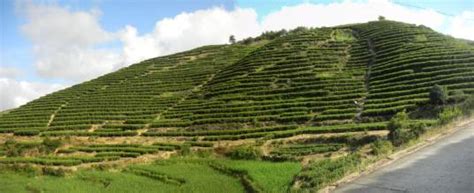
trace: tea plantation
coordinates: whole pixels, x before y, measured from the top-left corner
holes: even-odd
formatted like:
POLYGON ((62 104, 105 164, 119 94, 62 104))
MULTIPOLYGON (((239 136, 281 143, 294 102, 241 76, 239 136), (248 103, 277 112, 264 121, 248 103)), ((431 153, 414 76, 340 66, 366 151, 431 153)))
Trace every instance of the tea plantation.
POLYGON ((474 104, 474 46, 465 41, 446 36, 422 26, 384 20, 366 23, 324 28, 297 28, 290 31, 270 32, 232 44, 206 46, 176 54, 150 59, 60 91, 49 94, 10 111, 0 114, 0 192, 314 192, 356 170, 369 160, 418 137, 431 128, 437 127, 471 111, 474 104))

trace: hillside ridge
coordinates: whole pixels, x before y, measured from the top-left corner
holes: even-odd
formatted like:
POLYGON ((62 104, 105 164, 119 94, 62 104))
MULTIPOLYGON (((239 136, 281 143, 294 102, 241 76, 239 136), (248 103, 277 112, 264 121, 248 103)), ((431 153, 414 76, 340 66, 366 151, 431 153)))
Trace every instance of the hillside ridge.
MULTIPOLYGON (((408 81, 401 81, 402 78, 428 75, 423 70, 428 69, 439 77, 447 76, 436 73, 459 71, 455 69, 448 70, 442 66, 433 67, 440 62, 433 61, 423 62, 412 56, 425 55, 442 61, 453 60, 469 63, 472 59, 472 47, 458 48, 461 43, 424 27, 388 21, 379 21, 331 28, 304 29, 270 40, 265 40, 247 44, 239 43, 231 45, 206 46, 185 52, 151 59, 100 77, 42 97, 14 110, 0 118, 0 131, 9 132, 23 128, 31 130, 52 130, 85 129, 95 125, 102 127, 108 124, 123 125, 138 128, 140 123, 144 129, 151 127, 184 126, 208 124, 219 124, 213 115, 220 114, 223 120, 232 113, 214 112, 213 107, 218 106, 228 109, 233 109, 237 106, 256 104, 254 108, 247 108, 265 114, 264 107, 272 104, 277 106, 284 99, 286 104, 296 103, 293 109, 279 108, 289 116, 274 118, 262 116, 261 120, 253 114, 251 119, 229 120, 230 123, 251 122, 298 123, 327 124, 336 123, 365 122, 369 119, 389 117, 402 109, 410 110, 427 101, 425 90, 434 83, 445 84, 451 82, 447 78, 432 82, 428 77, 407 85, 408 81), (334 109, 313 108, 308 104, 301 106, 301 102, 322 100, 333 105, 334 109), (185 113, 178 110, 191 111, 190 107, 200 102, 203 109, 196 111, 198 117, 190 117, 185 113), (451 50, 457 55, 449 55, 443 50, 451 50), (126 108, 124 112, 118 112, 116 108, 126 108), (442 52, 431 54, 434 49, 442 52), (82 121, 71 119, 82 117, 82 121), (175 79, 185 75, 185 79, 175 79), (89 108, 83 106, 90 102, 89 108), (206 108, 209 116, 204 115, 206 108), (416 86, 426 87, 413 89, 416 86), (423 85, 418 82, 427 81, 423 85), (344 87, 348 91, 340 91, 344 87), (36 111, 29 113, 29 109, 36 111), (405 59, 401 60, 403 54, 405 59)), ((469 94, 472 90, 470 76, 463 76, 462 83, 450 86, 469 94)), ((467 75, 471 75, 472 71, 463 71, 467 75)), ((460 70, 467 66, 460 63, 460 70)), ((275 106, 274 113, 281 112, 275 106)), ((459 78, 451 77, 454 82, 459 78)))

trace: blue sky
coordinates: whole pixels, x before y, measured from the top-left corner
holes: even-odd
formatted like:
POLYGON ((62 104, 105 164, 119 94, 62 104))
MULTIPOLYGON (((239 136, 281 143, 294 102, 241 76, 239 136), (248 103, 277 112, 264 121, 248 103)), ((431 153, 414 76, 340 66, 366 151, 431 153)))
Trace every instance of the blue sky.
POLYGON ((389 19, 426 25, 440 32, 460 38, 474 39, 474 2, 470 0, 424 0, 420 1, 398 0, 342 1, 318 0, 264 0, 260 1, 250 0, 230 0, 226 1, 206 0, 74 0, 63 1, 45 0, 40 1, 2 0, 0 4, 0 95, 0 110, 15 107, 33 99, 58 89, 96 77, 150 57, 168 54, 208 44, 219 44, 226 43, 228 35, 233 34, 239 39, 256 35, 266 30, 288 29, 303 25, 314 27, 369 21, 374 19, 379 15, 384 15, 389 19))
MULTIPOLYGON (((126 0, 72 0, 68 1, 56 1, 58 5, 66 7, 73 11, 98 9, 102 12, 100 22, 105 30, 112 31, 116 31, 122 28, 124 25, 129 24, 136 26, 142 32, 147 32, 152 30, 156 21, 166 17, 172 17, 182 12, 190 12, 215 6, 223 7, 226 9, 233 9, 235 5, 233 1, 228 1, 196 0, 192 1, 180 0, 146 0, 142 1, 126 0)), ((16 8, 17 1, 13 0, 1 0, 1 35, 0 50, 2 54, 0 64, 18 67, 23 69, 24 73, 22 79, 30 81, 55 82, 64 82, 68 80, 53 78, 41 78, 35 73, 33 68, 29 68, 33 61, 33 54, 31 51, 31 44, 21 31, 20 26, 26 22, 24 17, 21 16, 16 8)), ((120 42, 114 42, 106 46, 120 46, 120 42)))

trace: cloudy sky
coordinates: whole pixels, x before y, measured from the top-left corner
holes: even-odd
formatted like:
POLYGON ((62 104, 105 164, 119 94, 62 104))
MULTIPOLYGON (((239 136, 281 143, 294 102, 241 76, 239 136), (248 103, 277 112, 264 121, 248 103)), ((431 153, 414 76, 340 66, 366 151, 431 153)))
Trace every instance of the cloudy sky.
POLYGON ((247 0, 222 1, 212 0, 95 0, 45 1, 0 0, 0 9, 0 110, 13 108, 46 94, 113 71, 148 58, 174 53, 209 44, 222 44, 227 42, 229 35, 233 34, 238 39, 257 35, 267 30, 291 29, 300 26, 316 27, 338 25, 376 20, 379 15, 384 15, 387 19, 425 25, 445 34, 460 38, 474 40, 474 0, 423 0, 419 1, 401 0, 336 1, 286 0, 261 1, 247 0))

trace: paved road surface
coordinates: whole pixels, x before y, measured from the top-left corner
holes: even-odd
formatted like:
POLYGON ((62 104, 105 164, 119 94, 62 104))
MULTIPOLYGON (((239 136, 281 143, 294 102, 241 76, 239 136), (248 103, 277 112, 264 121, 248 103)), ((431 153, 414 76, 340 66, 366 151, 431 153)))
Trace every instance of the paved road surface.
POLYGON ((433 144, 388 165, 375 172, 357 179, 336 189, 334 192, 339 193, 389 193, 402 192, 425 193, 474 193, 474 122, 463 128, 433 144))

